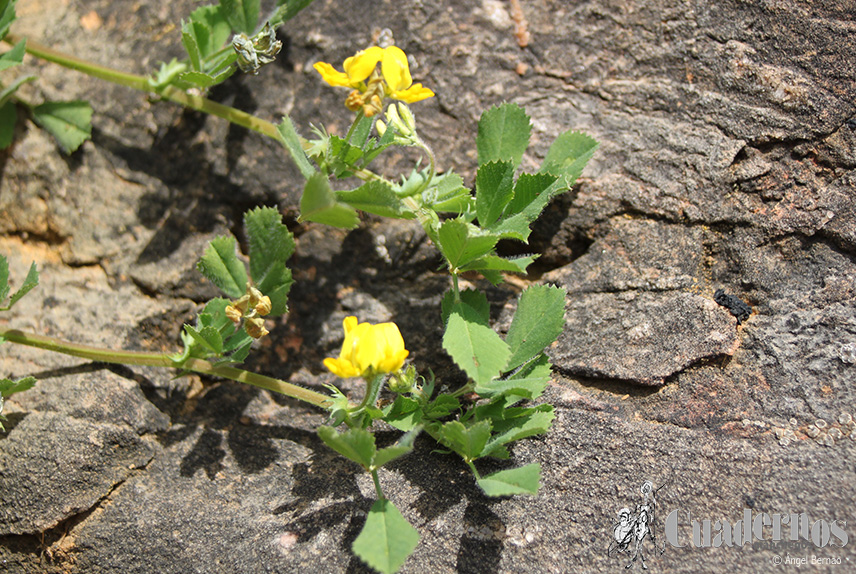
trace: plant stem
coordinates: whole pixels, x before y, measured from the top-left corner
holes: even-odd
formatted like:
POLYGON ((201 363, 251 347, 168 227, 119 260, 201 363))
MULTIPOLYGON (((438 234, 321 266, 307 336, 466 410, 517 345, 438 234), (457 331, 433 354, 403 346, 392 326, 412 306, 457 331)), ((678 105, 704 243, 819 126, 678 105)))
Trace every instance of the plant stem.
POLYGON ((190 358, 182 362, 174 361, 169 353, 152 353, 121 350, 117 351, 79 344, 11 329, 0 329, 0 338, 10 342, 78 357, 98 362, 129 365, 174 368, 224 378, 251 385, 298 399, 325 409, 330 403, 329 397, 321 394, 278 379, 232 367, 216 365, 201 359, 190 358))
MULTIPOLYGON (((169 85, 158 89, 144 76, 127 73, 93 63, 53 49, 27 39, 26 52, 39 58, 88 75, 130 88, 149 93, 153 93, 175 103, 225 119, 230 122, 262 134, 282 143, 281 137, 276 126, 272 123, 232 107, 221 104, 201 96, 193 94, 169 85)), ((22 38, 10 33, 3 40, 14 45, 22 38)))
POLYGON ((379 480, 378 474, 376 469, 371 471, 371 473, 378 498, 380 500, 384 500, 387 498, 383 494, 379 480))

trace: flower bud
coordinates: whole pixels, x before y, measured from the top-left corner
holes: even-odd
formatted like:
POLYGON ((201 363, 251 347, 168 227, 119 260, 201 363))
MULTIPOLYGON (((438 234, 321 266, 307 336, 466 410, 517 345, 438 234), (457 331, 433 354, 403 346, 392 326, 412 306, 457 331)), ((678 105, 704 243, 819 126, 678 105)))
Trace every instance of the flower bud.
POLYGON ((255 339, 259 339, 267 335, 269 332, 265 327, 264 319, 260 317, 252 317, 254 318, 249 318, 245 321, 244 328, 249 336, 255 339))

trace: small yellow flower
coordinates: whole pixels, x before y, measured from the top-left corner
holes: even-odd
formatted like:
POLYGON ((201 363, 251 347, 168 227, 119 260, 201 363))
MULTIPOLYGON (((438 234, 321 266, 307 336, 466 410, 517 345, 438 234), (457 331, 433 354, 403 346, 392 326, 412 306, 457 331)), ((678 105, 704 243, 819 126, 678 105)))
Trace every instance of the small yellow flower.
POLYGON ((340 72, 328 63, 320 62, 313 66, 328 84, 335 87, 348 87, 353 89, 346 102, 346 106, 353 112, 362 108, 366 116, 370 117, 381 111, 382 99, 386 97, 412 103, 426 99, 435 95, 432 90, 423 87, 421 83, 413 84, 406 54, 399 48, 393 45, 385 48, 373 46, 346 59, 343 65, 344 72, 340 72), (380 63, 380 74, 376 69, 380 63))
POLYGON ((375 374, 396 372, 400 369, 409 353, 405 348, 403 339, 397 326, 393 323, 383 323, 375 325, 365 322, 360 324, 355 316, 348 316, 343 321, 345 337, 339 358, 326 358, 323 363, 331 372, 342 378, 365 376, 371 372, 375 374))

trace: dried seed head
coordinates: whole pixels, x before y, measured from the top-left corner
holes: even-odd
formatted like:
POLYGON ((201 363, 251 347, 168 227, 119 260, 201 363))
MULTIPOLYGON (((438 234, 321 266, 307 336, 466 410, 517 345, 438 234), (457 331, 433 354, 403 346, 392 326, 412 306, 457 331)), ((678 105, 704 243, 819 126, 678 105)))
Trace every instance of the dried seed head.
POLYGON ((232 305, 228 305, 225 309, 225 313, 226 317, 236 324, 236 325, 240 323, 243 313, 239 309, 232 305))
POLYGON ((254 317, 246 320, 244 327, 249 336, 255 339, 259 339, 267 335, 269 332, 265 327, 264 320, 260 317, 254 317))
POLYGON ((269 297, 263 295, 258 301, 254 308, 256 312, 259 316, 265 316, 270 313, 272 305, 271 301, 269 297))

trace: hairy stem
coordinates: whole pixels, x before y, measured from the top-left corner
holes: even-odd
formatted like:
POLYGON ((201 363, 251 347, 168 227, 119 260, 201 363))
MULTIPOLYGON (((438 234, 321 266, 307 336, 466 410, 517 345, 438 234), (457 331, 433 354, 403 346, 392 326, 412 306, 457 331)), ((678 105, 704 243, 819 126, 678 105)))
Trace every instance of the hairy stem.
POLYGON ((182 362, 173 360, 171 354, 128 351, 117 351, 68 342, 53 338, 10 329, 0 329, 0 338, 10 342, 78 357, 98 362, 129 365, 174 368, 232 380, 258 387, 298 399, 325 409, 330 403, 329 397, 321 394, 278 379, 228 366, 219 366, 204 360, 191 358, 182 362))
MULTIPOLYGON (((210 114, 259 133, 282 143, 280 134, 274 124, 240 110, 213 101, 204 97, 190 93, 172 86, 168 86, 158 89, 144 76, 122 72, 111 68, 95 64, 91 62, 53 49, 27 39, 26 51, 33 56, 94 77, 144 92, 156 94, 161 97, 186 107, 210 114)), ((3 40, 14 45, 22 38, 10 33, 3 40)))

